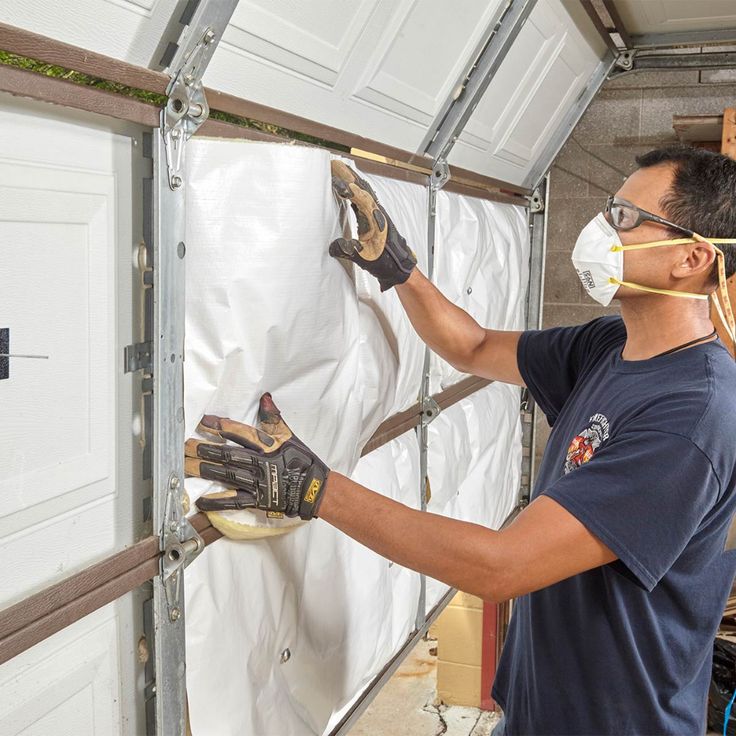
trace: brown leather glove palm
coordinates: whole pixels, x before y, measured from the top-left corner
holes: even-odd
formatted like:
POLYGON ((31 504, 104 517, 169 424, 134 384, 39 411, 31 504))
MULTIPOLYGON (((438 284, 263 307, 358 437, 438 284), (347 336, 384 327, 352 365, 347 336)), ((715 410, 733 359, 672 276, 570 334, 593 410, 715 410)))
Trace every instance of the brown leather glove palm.
POLYGON ((383 291, 405 282, 409 277, 417 262, 415 254, 407 245, 405 239, 399 234, 387 213, 379 204, 376 196, 369 184, 341 161, 333 160, 331 164, 333 189, 340 198, 349 200, 357 219, 359 240, 340 238, 331 243, 329 250, 331 256, 351 261, 376 277, 383 291))

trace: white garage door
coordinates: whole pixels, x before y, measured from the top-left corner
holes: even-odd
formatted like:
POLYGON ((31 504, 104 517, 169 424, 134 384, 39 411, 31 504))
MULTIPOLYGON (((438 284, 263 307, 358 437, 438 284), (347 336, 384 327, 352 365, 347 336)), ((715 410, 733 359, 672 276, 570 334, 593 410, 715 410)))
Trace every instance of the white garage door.
MULTIPOLYGON (((137 410, 132 376, 123 374, 123 346, 132 341, 135 313, 131 291, 133 276, 132 181, 133 139, 49 107, 0 98, 0 328, 9 331, 11 354, 40 355, 44 358, 10 358, 7 377, 0 379, 0 499, 1 610, 132 543, 142 521, 140 449, 132 432, 132 413, 137 410)), ((139 731, 134 701, 135 673, 131 671, 140 608, 130 594, 0 666, 0 733, 6 736, 17 734, 107 734, 139 731)))

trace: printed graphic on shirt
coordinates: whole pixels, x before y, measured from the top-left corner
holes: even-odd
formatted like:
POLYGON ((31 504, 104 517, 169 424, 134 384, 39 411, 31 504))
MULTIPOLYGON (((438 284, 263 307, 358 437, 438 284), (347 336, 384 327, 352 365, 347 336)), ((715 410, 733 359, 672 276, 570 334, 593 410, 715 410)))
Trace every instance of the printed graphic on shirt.
POLYGON ((590 417, 590 424, 574 437, 568 449, 564 468, 565 474, 586 463, 592 458, 598 448, 609 436, 609 421, 605 415, 598 413, 590 417))

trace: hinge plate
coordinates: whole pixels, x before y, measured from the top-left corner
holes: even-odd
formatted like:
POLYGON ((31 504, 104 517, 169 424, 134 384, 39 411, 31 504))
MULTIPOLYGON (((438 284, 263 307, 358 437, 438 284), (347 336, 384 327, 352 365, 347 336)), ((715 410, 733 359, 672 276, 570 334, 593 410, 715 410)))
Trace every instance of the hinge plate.
POLYGON ((536 214, 544 212, 545 206, 545 202, 540 189, 535 189, 531 196, 529 198, 529 208, 531 213, 536 214))
POLYGON ((124 372, 127 373, 142 370, 149 375, 152 370, 152 363, 153 357, 152 353, 153 347, 151 341, 147 342, 142 342, 126 346, 124 349, 124 372))
POLYGON ((167 103, 162 113, 162 130, 165 146, 169 184, 173 191, 182 187, 184 174, 184 148, 186 142, 207 119, 209 115, 209 108, 204 92, 202 77, 214 49, 216 36, 214 30, 210 27, 206 28, 199 41, 187 58, 184 64, 169 85, 167 103))
POLYGON ((445 159, 439 159, 433 164, 431 178, 431 185, 433 189, 438 190, 444 187, 451 177, 449 165, 445 159))
POLYGON ((180 581, 184 570, 201 552, 205 546, 204 541, 186 517, 183 502, 183 491, 180 480, 173 475, 169 480, 164 520, 161 532, 161 546, 162 552, 160 572, 165 591, 169 618, 172 622, 180 619, 182 606, 180 581))
POLYGON ((423 399, 421 406, 421 425, 426 426, 432 422, 441 413, 441 408, 434 398, 430 396, 428 396, 423 399))

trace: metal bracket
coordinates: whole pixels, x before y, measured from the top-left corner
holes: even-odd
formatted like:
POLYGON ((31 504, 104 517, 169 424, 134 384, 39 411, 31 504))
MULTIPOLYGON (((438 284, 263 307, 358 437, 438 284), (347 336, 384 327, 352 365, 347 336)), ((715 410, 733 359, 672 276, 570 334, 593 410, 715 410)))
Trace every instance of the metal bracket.
POLYGON ((425 396, 422 401, 421 408, 421 424, 423 427, 429 425, 441 412, 441 408, 434 398, 430 396, 425 396))
POLYGON ((169 185, 174 191, 183 185, 184 149, 186 142, 206 120, 210 114, 202 83, 202 77, 216 46, 215 42, 216 34, 212 28, 208 26, 167 89, 168 99, 161 116, 161 126, 166 153, 169 185))
POLYGON ((529 203, 530 213, 540 213, 544 212, 545 206, 544 198, 539 188, 537 187, 529 198, 529 203))
POLYGON ((438 159, 433 165, 430 178, 429 197, 429 212, 428 214, 432 231, 429 238, 429 253, 430 263, 433 259, 434 247, 434 220, 436 213, 436 208, 437 192, 444 187, 451 177, 449 165, 445 159, 438 159))
POLYGON ((153 358, 152 354, 153 348, 151 341, 147 342, 142 342, 126 346, 124 349, 124 372, 128 373, 142 370, 149 375, 152 370, 152 362, 153 358))
POLYGON ((185 516, 182 501, 182 488, 180 479, 173 475, 169 482, 169 489, 167 497, 165 515, 161 532, 161 541, 163 554, 161 558, 161 578, 164 586, 169 618, 173 623, 181 617, 181 579, 183 571, 202 551, 205 546, 204 541, 185 516))
POLYGON ((628 50, 621 51, 615 62, 615 66, 624 71, 631 71, 634 66, 634 60, 637 53, 636 49, 626 49, 628 50))
POLYGON ((444 187, 451 177, 449 165, 445 159, 438 159, 433 165, 431 180, 431 185, 433 189, 438 190, 444 187))

